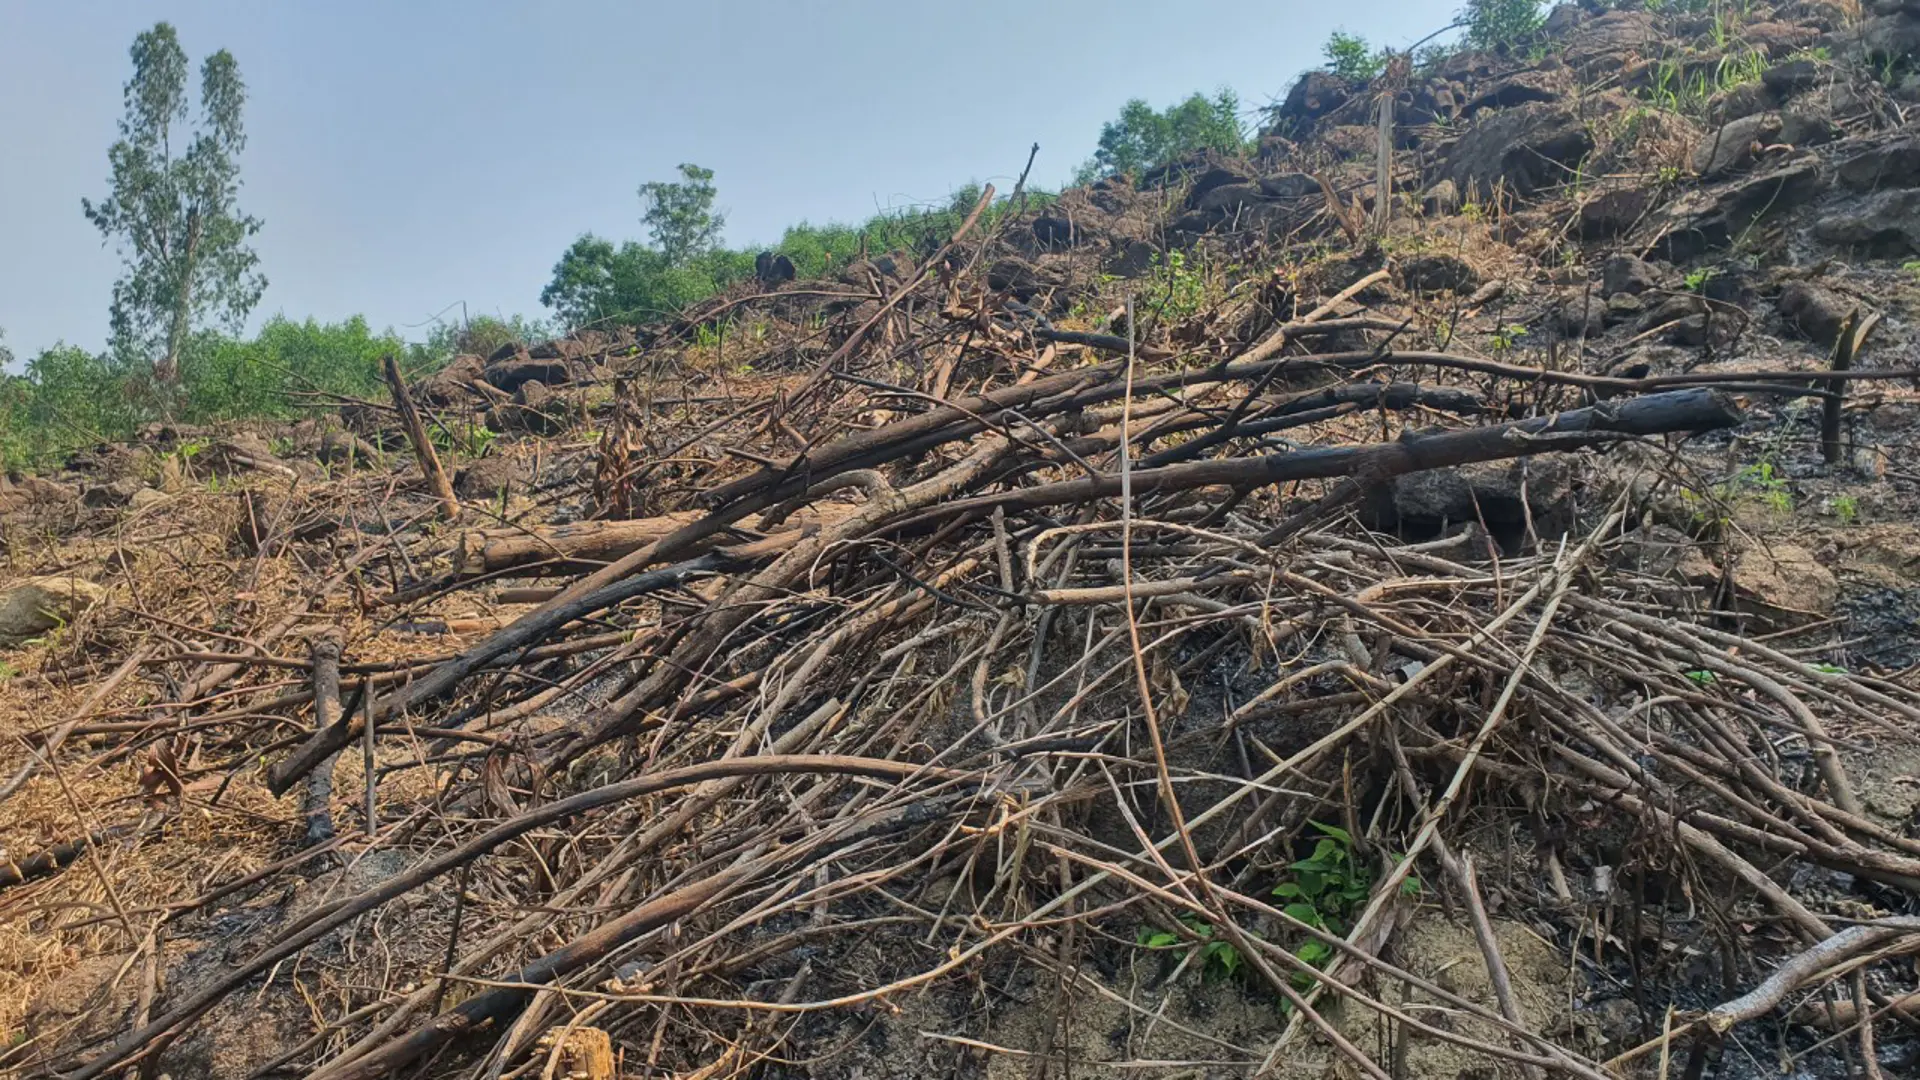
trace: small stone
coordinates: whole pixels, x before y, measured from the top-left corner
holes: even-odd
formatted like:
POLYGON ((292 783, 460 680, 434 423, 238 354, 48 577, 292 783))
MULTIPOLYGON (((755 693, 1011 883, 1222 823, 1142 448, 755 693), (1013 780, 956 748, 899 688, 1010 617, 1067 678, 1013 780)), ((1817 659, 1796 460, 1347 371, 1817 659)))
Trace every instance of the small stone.
POLYGON ((131 477, 122 477, 112 481, 87 488, 84 492, 82 498, 84 505, 95 508, 126 506, 145 485, 138 479, 131 477))
POLYGON ((1833 291, 1807 281, 1791 281, 1783 288, 1777 306, 1783 320, 1814 341, 1829 345, 1837 339, 1848 315, 1856 305, 1833 291))
POLYGON ((143 487, 133 495, 129 503, 130 508, 137 511, 152 506, 170 501, 169 496, 162 492, 150 487, 143 487))
POLYGON ((1603 288, 1608 295, 1623 294, 1636 295, 1657 287, 1660 279, 1658 273, 1652 265, 1632 255, 1616 254, 1607 260, 1602 269, 1603 288))
POLYGON ((105 589, 95 583, 72 577, 45 576, 25 578, 0 589, 0 646, 16 645, 70 621, 107 597, 105 589))

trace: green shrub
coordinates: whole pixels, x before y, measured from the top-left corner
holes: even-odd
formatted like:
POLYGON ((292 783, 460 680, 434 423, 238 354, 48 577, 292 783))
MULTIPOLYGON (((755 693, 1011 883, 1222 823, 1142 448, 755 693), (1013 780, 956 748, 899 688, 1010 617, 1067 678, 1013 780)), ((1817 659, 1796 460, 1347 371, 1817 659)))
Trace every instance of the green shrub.
POLYGON ((1322 47, 1326 70, 1351 82, 1367 83, 1377 77, 1384 68, 1386 57, 1385 51, 1373 51, 1364 38, 1336 30, 1322 47))
POLYGON ((1541 0, 1468 0, 1467 6, 1457 15, 1457 21, 1465 27, 1465 39, 1472 48, 1492 50, 1514 47, 1537 33, 1544 22, 1541 0))

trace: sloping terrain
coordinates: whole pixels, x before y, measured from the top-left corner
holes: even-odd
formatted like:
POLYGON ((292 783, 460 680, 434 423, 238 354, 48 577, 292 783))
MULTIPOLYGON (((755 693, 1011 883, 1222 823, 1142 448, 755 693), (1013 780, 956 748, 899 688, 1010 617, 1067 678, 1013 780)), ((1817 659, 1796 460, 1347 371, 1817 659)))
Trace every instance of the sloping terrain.
POLYGON ((1910 1075, 1920 1004, 1920 521, 1920 138, 1913 2, 1755 4, 1739 18, 1557 8, 1537 56, 1468 54, 1363 87, 1315 73, 1295 87, 1253 159, 1194 158, 969 225, 936 251, 872 253, 825 281, 767 275, 665 323, 468 356, 381 401, 342 403, 299 425, 260 431, 160 429, 0 489, 0 1070, 30 1076, 1221 1076, 1350 1077, 1910 1075))

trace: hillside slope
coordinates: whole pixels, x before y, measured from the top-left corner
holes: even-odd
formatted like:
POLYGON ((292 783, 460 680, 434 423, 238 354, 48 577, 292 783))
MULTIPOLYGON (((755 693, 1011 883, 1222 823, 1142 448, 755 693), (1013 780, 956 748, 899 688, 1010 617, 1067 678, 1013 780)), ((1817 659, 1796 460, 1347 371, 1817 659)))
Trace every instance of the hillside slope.
POLYGON ((937 251, 869 252, 828 279, 795 281, 777 265, 673 320, 466 357, 386 400, 346 402, 298 425, 210 431, 161 427, 0 491, 0 1032, 0 1070, 25 1076, 638 1076, 1623 1076, 1906 1075, 1920 1046, 1903 1016, 1920 913, 1920 271, 1920 5, 1754 4, 1737 16, 1559 7, 1527 55, 1468 53, 1358 87, 1321 72, 1301 79, 1248 159, 1203 155, 970 222, 937 251))

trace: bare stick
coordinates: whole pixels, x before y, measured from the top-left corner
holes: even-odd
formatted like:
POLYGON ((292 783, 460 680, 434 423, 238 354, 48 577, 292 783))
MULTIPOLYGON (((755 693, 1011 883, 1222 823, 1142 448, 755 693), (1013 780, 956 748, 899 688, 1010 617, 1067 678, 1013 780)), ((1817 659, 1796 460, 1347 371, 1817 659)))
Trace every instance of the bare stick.
MULTIPOLYGON (((315 730, 325 730, 335 723, 339 702, 339 671, 343 639, 337 629, 330 629, 314 639, 311 649, 314 695, 315 730)), ((335 835, 330 810, 336 754, 324 761, 308 775, 303 808, 306 825, 305 843, 309 846, 322 843, 335 835)))
POLYGON ((396 406, 423 473, 437 498, 441 501, 445 518, 450 521, 457 520, 460 515, 460 506, 426 431, 418 411, 409 393, 393 356, 389 354, 383 357, 383 370, 396 406))

